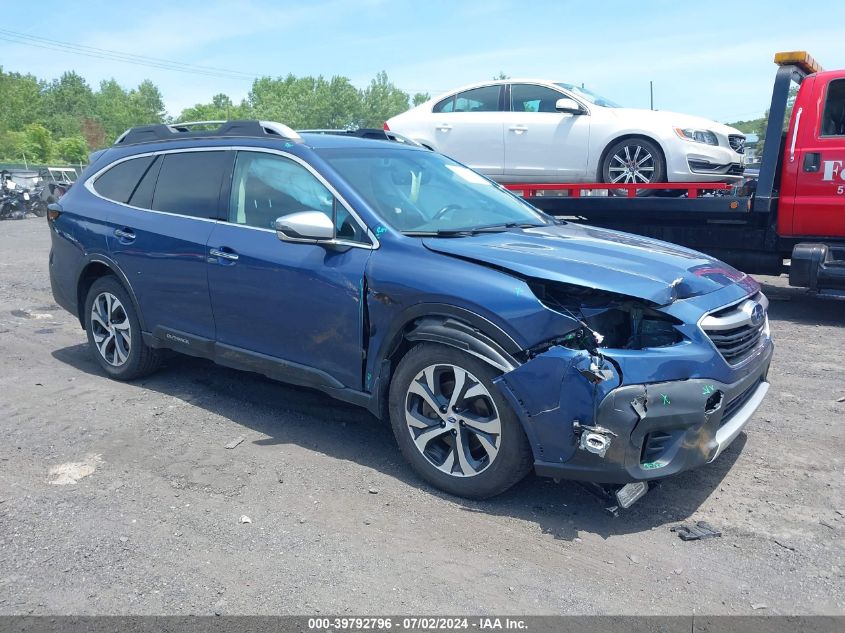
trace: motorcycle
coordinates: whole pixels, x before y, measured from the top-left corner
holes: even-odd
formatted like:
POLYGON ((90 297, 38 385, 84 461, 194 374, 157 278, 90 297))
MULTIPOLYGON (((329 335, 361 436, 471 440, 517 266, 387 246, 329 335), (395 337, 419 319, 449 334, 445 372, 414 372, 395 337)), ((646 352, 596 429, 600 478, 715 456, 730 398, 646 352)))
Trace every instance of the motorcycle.
POLYGON ((29 193, 22 190, 5 190, 0 197, 0 220, 15 219, 25 219, 28 213, 29 193))

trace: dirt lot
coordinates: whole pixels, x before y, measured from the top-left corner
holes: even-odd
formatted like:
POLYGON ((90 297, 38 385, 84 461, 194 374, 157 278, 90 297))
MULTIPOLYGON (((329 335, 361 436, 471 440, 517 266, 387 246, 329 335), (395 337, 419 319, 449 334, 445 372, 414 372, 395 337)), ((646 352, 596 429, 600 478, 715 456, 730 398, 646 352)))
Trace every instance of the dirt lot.
POLYGON ((439 493, 418 481, 401 459, 388 426, 365 413, 321 395, 190 358, 173 357, 157 375, 130 385, 105 379, 90 355, 77 320, 54 305, 46 270, 49 236, 44 219, 0 223, 0 500, 0 614, 422 613, 845 614, 845 401, 845 318, 845 302, 819 301, 787 287, 784 279, 765 279, 777 348, 769 397, 744 434, 714 464, 665 482, 618 519, 606 515, 597 500, 578 486, 531 477, 498 499, 472 503, 439 493), (723 538, 684 543, 668 528, 702 519, 723 530, 723 538), (224 447, 241 435, 245 440, 232 450, 224 447))

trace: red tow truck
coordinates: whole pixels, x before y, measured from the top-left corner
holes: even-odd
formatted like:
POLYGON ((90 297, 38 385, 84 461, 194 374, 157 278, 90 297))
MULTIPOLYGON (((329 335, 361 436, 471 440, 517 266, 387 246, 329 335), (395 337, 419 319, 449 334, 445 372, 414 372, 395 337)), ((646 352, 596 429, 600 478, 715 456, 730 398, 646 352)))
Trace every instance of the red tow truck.
POLYGON ((504 185, 550 214, 573 220, 645 235, 684 245, 713 255, 746 272, 769 275, 789 274, 789 284, 829 296, 845 298, 845 70, 824 71, 807 52, 776 53, 774 60, 778 67, 774 84, 759 177, 741 190, 711 183, 654 183, 649 185, 536 183, 504 185), (637 196, 638 189, 673 190, 684 197, 637 196), (787 117, 790 87, 799 86, 788 121, 787 117), (608 195, 588 195, 606 190, 608 195))

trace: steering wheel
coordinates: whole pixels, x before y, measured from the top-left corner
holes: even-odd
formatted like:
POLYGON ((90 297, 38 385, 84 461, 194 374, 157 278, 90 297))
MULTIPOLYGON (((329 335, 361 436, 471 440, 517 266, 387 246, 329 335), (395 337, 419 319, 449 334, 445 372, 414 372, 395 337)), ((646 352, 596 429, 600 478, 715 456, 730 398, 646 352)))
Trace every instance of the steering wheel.
POLYGON ((456 210, 465 208, 461 205, 453 203, 444 206, 436 212, 431 221, 440 220, 444 215, 450 211, 456 210))

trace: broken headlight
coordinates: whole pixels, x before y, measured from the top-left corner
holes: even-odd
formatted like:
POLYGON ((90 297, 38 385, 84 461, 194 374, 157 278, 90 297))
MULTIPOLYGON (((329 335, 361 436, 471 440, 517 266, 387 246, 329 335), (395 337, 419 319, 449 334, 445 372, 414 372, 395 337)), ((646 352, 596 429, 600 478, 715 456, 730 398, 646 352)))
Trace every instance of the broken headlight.
POLYGON ((576 286, 556 283, 534 282, 529 285, 539 300, 551 309, 579 320, 584 326, 564 336, 560 341, 561 345, 578 349, 589 349, 593 347, 623 349, 641 349, 670 346, 681 342, 684 338, 677 328, 683 322, 656 310, 645 302, 622 295, 576 286))

